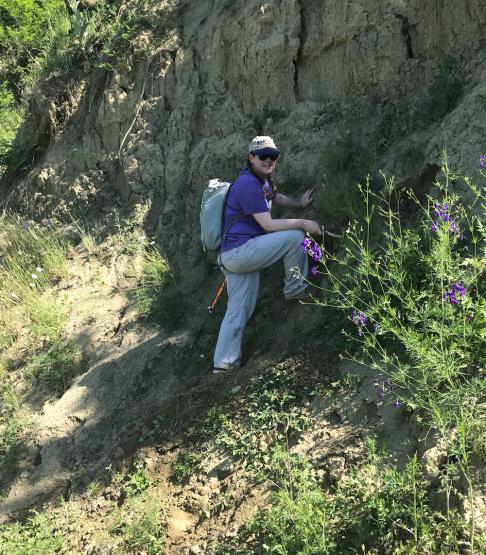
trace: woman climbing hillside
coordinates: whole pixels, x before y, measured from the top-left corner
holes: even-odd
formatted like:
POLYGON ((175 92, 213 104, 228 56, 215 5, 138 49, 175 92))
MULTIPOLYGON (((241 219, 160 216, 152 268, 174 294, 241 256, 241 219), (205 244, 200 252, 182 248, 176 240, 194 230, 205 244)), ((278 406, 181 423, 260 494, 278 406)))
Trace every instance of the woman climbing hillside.
POLYGON ((223 373, 240 366, 242 338, 246 325, 254 310, 259 289, 260 271, 282 258, 285 270, 284 295, 286 299, 302 298, 307 288, 308 258, 301 245, 306 233, 321 235, 321 227, 317 221, 303 219, 273 219, 270 212, 272 201, 286 208, 306 208, 312 203, 312 189, 307 190, 298 201, 277 192, 271 177, 280 152, 270 136, 258 136, 253 139, 249 147, 247 167, 243 168, 229 191, 224 212, 224 221, 219 263, 226 276, 228 299, 227 310, 221 326, 215 351, 213 373, 223 373))

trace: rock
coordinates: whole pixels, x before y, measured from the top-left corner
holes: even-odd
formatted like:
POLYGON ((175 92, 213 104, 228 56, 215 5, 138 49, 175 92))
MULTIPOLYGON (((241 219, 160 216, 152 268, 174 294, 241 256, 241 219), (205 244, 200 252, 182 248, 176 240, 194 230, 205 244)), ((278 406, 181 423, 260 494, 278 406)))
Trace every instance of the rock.
POLYGON ((190 530, 194 528, 197 523, 197 517, 176 507, 172 507, 169 511, 167 522, 168 535, 172 538, 181 537, 185 535, 190 530))
POLYGON ((345 458, 340 456, 331 456, 327 458, 327 467, 330 479, 335 482, 337 482, 341 479, 345 472, 345 468, 346 464, 345 458))

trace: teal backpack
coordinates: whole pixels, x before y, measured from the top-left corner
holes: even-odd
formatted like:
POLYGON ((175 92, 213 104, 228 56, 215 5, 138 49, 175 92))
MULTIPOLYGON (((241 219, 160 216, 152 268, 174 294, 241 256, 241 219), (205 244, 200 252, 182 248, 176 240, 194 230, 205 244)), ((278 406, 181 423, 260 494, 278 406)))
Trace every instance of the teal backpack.
MULTIPOLYGON (((205 251, 212 250, 217 250, 221 246, 223 231, 224 212, 227 196, 233 183, 223 182, 218 179, 211 179, 203 193, 201 204, 200 216, 201 236, 202 245, 205 251)), ((229 230, 231 226, 244 216, 239 213, 230 223, 224 231, 224 237, 229 230)))

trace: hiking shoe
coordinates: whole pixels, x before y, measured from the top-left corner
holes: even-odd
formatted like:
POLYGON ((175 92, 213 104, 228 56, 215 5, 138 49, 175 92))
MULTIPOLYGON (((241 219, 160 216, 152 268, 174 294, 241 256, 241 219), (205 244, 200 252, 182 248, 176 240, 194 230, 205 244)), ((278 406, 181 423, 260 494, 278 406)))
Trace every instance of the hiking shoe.
POLYGON ((285 300, 289 301, 298 300, 296 301, 303 300, 310 300, 310 296, 309 287, 307 284, 300 292, 298 292, 291 296, 287 297, 285 297, 285 300))
POLYGON ((214 367, 211 374, 215 376, 229 376, 229 375, 231 372, 231 370, 226 368, 224 368, 214 367))

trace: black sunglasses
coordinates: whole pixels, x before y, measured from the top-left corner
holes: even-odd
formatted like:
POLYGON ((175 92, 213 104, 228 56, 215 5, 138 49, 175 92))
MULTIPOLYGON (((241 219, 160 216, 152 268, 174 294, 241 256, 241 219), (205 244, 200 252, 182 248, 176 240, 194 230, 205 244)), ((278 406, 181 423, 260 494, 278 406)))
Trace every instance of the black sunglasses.
POLYGON ((260 161, 266 161, 269 157, 272 161, 276 161, 277 160, 279 155, 278 152, 276 155, 275 153, 271 154, 267 154, 251 153, 254 155, 258 157, 260 161))

